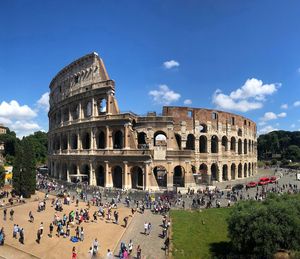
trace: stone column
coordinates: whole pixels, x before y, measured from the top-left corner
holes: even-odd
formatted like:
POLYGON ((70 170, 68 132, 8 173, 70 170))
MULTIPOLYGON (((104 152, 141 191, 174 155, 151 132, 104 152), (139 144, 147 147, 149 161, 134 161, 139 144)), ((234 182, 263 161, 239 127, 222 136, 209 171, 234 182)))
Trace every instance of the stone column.
MULTIPOLYGON (((130 173, 128 173, 128 162, 126 161, 124 161, 123 164, 124 171, 122 173, 122 183, 123 181, 122 187, 126 189, 130 189, 131 187, 131 183, 130 184, 129 181, 129 177, 130 173)), ((131 182, 131 178, 130 177, 130 182, 131 182)))
POLYGON ((70 140, 71 142, 70 138, 71 134, 69 130, 67 133, 67 154, 69 154, 70 150, 70 140))
POLYGON ((66 174, 67 182, 72 182, 70 180, 69 167, 71 165, 67 164, 66 167, 66 174))
POLYGON ((95 116, 94 107, 94 98, 92 98, 91 101, 91 117, 93 118, 95 116))
POLYGON ((79 129, 77 132, 77 148, 78 150, 82 150, 81 135, 81 133, 79 129))
POLYGON ((231 164, 227 165, 227 176, 229 182, 231 179, 231 165, 229 165, 231 164))
POLYGON ((128 125, 127 122, 124 126, 124 149, 128 149, 129 148, 128 145, 128 125))
POLYGON ((111 113, 110 105, 111 97, 110 93, 109 93, 106 98, 106 113, 109 114, 111 113))
POLYGON ((173 168, 171 168, 171 166, 172 162, 168 161, 167 164, 167 188, 171 188, 172 190, 173 186, 173 174, 174 176, 173 168))
POLYGON ((89 165, 90 166, 89 177, 89 185, 97 185, 95 184, 96 182, 95 175, 95 171, 93 165, 93 164, 91 161, 89 165))
POLYGON ((78 118, 80 121, 83 117, 82 116, 82 104, 80 101, 78 104, 78 118))
POLYGON ((110 169, 109 163, 108 161, 104 161, 105 165, 105 187, 113 187, 112 178, 112 172, 110 172, 111 168, 110 169))
POLYGON ((223 165, 221 164, 219 164, 218 167, 218 179, 216 179, 220 182, 222 182, 223 169, 223 165))
POLYGON ((144 162, 144 190, 149 190, 151 188, 150 183, 150 179, 149 164, 151 163, 147 162, 144 162))
POLYGON ((110 133, 109 126, 106 126, 105 130, 106 144, 106 149, 110 149, 111 148, 110 141, 110 135, 109 137, 110 133))

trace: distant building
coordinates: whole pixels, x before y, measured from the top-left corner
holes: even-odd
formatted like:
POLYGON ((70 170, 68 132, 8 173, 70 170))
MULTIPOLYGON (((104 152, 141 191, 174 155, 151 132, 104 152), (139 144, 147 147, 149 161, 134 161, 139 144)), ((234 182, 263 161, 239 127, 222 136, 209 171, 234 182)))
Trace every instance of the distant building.
MULTIPOLYGON (((115 95, 115 82, 110 79, 101 58, 94 52, 73 62, 61 70, 53 79, 50 84, 50 100, 48 144, 49 151, 48 166, 50 175, 56 178, 74 182, 79 180, 86 181, 91 185, 120 188, 154 190, 177 187, 185 188, 194 186, 198 183, 203 184, 213 184, 217 182, 229 182, 244 178, 251 177, 257 172, 257 145, 256 124, 248 118, 231 113, 203 108, 179 107, 167 106, 163 107, 162 115, 158 115, 154 112, 149 113, 145 116, 139 116, 131 112, 120 112, 115 95)), ((201 92, 197 93, 201 99, 201 92)))

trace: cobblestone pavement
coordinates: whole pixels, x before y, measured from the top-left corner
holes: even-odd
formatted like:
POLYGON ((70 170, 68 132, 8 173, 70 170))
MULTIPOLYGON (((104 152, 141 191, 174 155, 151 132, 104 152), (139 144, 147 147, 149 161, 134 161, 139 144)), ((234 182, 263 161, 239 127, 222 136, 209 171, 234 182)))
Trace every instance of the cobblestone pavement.
POLYGON ((125 242, 127 246, 131 238, 133 243, 133 247, 132 258, 136 258, 136 250, 138 245, 140 245, 142 252, 142 258, 153 259, 162 259, 166 258, 164 249, 162 250, 164 239, 159 237, 162 231, 160 224, 162 224, 162 216, 153 214, 150 210, 145 210, 145 214, 141 214, 137 212, 118 244, 113 254, 118 258, 120 247, 121 242, 125 242), (145 221, 151 222, 152 228, 151 232, 148 236, 143 234, 145 221))

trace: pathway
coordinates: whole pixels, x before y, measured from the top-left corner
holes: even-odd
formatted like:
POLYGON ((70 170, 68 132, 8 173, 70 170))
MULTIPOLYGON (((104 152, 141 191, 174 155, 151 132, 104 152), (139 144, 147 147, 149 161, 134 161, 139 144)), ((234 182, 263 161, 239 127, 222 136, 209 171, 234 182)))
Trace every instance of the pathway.
POLYGON ((162 224, 162 215, 155 215, 149 210, 145 210, 145 214, 136 213, 121 239, 118 244, 114 252, 115 256, 119 254, 120 245, 122 241, 128 245, 130 238, 133 242, 133 256, 136 256, 136 250, 138 245, 140 245, 142 252, 142 258, 153 259, 164 259, 166 258, 164 250, 160 249, 163 247, 164 239, 159 237, 162 231, 160 224, 162 224), (150 235, 143 235, 144 227, 144 221, 151 222, 152 228, 150 235))

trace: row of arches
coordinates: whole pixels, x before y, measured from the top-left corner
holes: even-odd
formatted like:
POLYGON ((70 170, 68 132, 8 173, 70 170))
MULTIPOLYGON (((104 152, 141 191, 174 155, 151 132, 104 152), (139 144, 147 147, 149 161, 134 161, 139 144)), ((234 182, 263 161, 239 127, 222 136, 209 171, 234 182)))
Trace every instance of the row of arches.
POLYGON ((50 123, 51 127, 58 125, 63 122, 65 122, 79 119, 86 118, 93 116, 97 116, 105 114, 107 110, 107 99, 103 97, 99 97, 92 100, 87 100, 80 103, 73 104, 69 106, 65 107, 62 108, 53 114, 50 118, 50 123))

